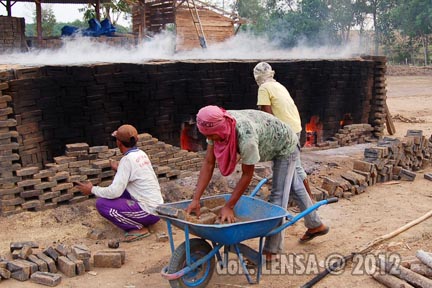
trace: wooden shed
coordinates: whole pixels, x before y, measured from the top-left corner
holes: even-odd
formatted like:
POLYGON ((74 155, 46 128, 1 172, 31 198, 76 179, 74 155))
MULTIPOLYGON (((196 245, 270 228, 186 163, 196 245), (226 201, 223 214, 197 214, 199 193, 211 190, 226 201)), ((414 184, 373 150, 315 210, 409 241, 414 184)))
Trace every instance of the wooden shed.
POLYGON ((217 7, 198 0, 140 0, 133 6, 132 13, 132 28, 135 35, 142 39, 146 37, 150 37, 167 29, 171 29, 175 31, 176 35, 176 51, 189 50, 195 48, 203 47, 204 48, 218 42, 222 42, 235 35, 236 31, 244 21, 232 14, 217 7))

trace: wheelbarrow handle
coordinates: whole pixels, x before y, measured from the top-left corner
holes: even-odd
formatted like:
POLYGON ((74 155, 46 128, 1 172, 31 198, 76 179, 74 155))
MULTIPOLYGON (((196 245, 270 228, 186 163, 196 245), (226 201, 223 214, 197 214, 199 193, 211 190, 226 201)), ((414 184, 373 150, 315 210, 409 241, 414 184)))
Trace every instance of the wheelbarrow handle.
POLYGON ((268 181, 270 177, 266 177, 268 178, 264 178, 261 180, 260 181, 251 193, 250 195, 251 197, 255 197, 258 192, 263 185, 268 181))
POLYGON ((274 235, 281 232, 283 230, 292 225, 302 218, 319 208, 320 206, 332 203, 334 203, 338 202, 338 198, 337 197, 333 197, 317 202, 303 211, 298 214, 294 217, 287 217, 287 222, 284 223, 280 226, 275 228, 266 235, 266 237, 274 235))
POLYGON ((338 202, 339 198, 335 197, 330 198, 326 199, 327 200, 327 204, 335 203, 338 202))

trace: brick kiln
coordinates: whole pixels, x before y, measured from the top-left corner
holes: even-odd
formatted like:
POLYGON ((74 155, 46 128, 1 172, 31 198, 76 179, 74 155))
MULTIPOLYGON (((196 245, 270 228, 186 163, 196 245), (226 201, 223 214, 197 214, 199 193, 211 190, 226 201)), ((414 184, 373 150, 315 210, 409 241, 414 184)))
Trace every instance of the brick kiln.
MULTIPOLYGON (((109 168, 108 158, 122 156, 113 147, 109 134, 123 123, 131 123, 141 132, 140 145, 149 155, 162 182, 179 177, 186 171, 197 171, 201 155, 180 149, 181 129, 185 123, 190 124, 199 108, 209 104, 219 105, 229 109, 255 109, 257 87, 251 71, 258 61, 240 60, 236 61, 211 61, 153 62, 142 64, 109 64, 74 66, 50 66, 0 71, 0 161, 0 214, 6 215, 24 210, 35 210, 54 207, 60 203, 73 203, 84 198, 72 185, 72 181, 90 179, 94 184, 109 183, 113 175, 109 168)), ((269 61, 276 72, 276 79, 288 88, 300 111, 303 127, 302 144, 323 146, 352 144, 366 141, 368 137, 381 137, 383 133, 386 114, 385 71, 385 57, 369 57, 335 60, 287 60, 269 61)))

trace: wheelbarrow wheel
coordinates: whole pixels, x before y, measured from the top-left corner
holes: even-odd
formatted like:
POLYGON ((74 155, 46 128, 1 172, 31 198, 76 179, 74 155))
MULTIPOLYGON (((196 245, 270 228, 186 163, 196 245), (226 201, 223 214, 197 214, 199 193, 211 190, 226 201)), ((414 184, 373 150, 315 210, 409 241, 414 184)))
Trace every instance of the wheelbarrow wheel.
MULTIPOLYGON (((175 280, 170 280, 170 286, 174 288, 185 287, 206 287, 211 278, 214 271, 215 263, 215 257, 213 257, 205 262, 196 269, 175 280)), ((190 254, 192 263, 193 263, 204 257, 211 252, 212 248, 205 240, 197 238, 192 238, 190 241, 190 254)), ((168 273, 175 273, 187 266, 186 261, 186 246, 184 241, 174 252, 171 258, 168 268, 168 273)))

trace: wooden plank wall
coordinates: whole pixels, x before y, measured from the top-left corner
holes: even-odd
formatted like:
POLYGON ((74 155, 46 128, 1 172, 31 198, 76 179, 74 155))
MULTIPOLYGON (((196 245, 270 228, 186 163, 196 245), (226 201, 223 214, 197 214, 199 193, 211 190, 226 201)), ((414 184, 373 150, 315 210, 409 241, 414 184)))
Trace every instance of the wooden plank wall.
MULTIPOLYGON (((201 21, 208 46, 219 42, 223 42, 234 35, 234 27, 232 19, 228 18, 206 9, 199 9, 198 13, 201 21)), ((177 39, 176 51, 188 50, 201 47, 191 14, 187 7, 179 7, 176 12, 175 19, 177 39)))
POLYGON ((133 32, 137 35, 141 33, 152 35, 152 34, 161 32, 165 27, 166 24, 175 22, 175 15, 174 6, 176 1, 170 0, 160 0, 156 1, 147 3, 140 3, 134 6, 132 11, 133 17, 132 24, 133 28, 133 32))
MULTIPOLYGON (((188 50, 201 47, 193 19, 186 3, 175 9, 176 1, 170 0, 160 0, 146 3, 141 2, 133 7, 132 13, 133 17, 132 22, 132 29, 134 34, 141 38, 145 35, 151 36, 164 30, 167 24, 172 23, 176 25, 176 32, 177 38, 176 51, 188 50)), ((223 42, 234 35, 234 24, 232 19, 224 16, 213 11, 202 8, 198 8, 198 12, 207 42, 208 46, 219 42, 223 42)))

